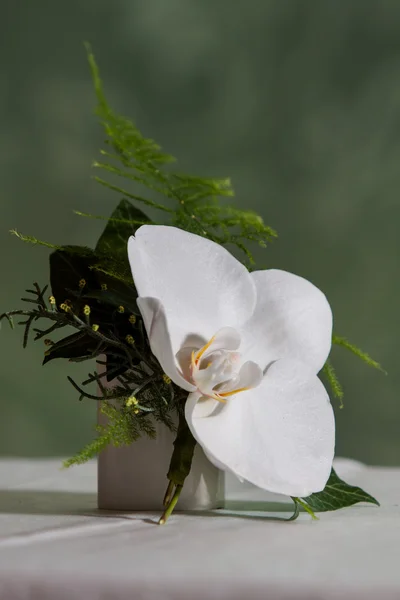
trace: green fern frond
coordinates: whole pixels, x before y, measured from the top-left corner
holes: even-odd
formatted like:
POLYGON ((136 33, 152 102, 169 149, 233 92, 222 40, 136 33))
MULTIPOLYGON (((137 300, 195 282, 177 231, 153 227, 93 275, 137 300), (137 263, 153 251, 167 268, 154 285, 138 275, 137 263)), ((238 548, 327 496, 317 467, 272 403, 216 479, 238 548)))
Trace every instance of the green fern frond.
POLYGON ((153 208, 166 212, 171 213, 175 211, 161 204, 155 202, 149 199, 130 192, 118 186, 111 184, 103 179, 96 176, 93 179, 102 185, 112 190, 117 192, 123 196, 131 199, 153 208))
POLYGON ((53 250, 57 250, 74 254, 82 256, 86 256, 90 257, 93 255, 93 251, 91 248, 83 246, 77 246, 69 245, 61 246, 37 239, 36 237, 23 234, 14 229, 10 230, 10 232, 13 235, 24 242, 29 243, 33 245, 39 245, 53 250))
POLYGON ((253 252, 247 246, 248 242, 256 243, 263 247, 276 238, 277 234, 273 229, 264 224, 262 219, 254 212, 227 206, 221 203, 222 198, 233 197, 234 193, 230 179, 206 178, 184 174, 170 170, 170 163, 175 161, 174 157, 164 152, 154 140, 144 137, 132 121, 115 113, 108 104, 105 97, 98 67, 89 45, 86 45, 87 53, 97 99, 97 113, 107 137, 106 142, 109 148, 100 152, 104 160, 93 162, 94 166, 112 175, 132 181, 134 185, 144 189, 144 193, 137 193, 96 176, 95 180, 124 197, 163 212, 167 219, 166 223, 207 238, 221 245, 233 245, 245 253, 247 264, 254 264, 253 252))
POLYGON ((32 236, 25 235, 21 233, 14 229, 13 228, 10 232, 10 233, 18 238, 23 241, 34 245, 39 245, 52 249, 58 250, 62 250, 63 248, 61 246, 55 245, 45 241, 42 241, 32 236))
POLYGON ((353 344, 349 342, 346 338, 334 335, 332 339, 332 343, 347 349, 364 362, 371 367, 379 370, 385 374, 388 374, 377 361, 376 361, 365 352, 353 344))
POLYGON ((95 215, 87 213, 82 212, 77 210, 73 210, 74 214, 87 218, 95 219, 100 220, 104 220, 110 222, 118 223, 122 223, 134 225, 139 225, 152 224, 152 221, 148 220, 147 221, 143 220, 126 219, 109 217, 100 215, 95 215))
POLYGON ((343 408, 344 404, 343 403, 343 398, 344 396, 343 389, 338 378, 335 370, 330 360, 328 359, 325 364, 323 368, 323 372, 325 375, 332 391, 333 396, 340 401, 340 408, 343 408))
POLYGON ((96 457, 99 453, 107 448, 111 443, 115 445, 113 435, 111 428, 110 430, 103 434, 98 436, 98 437, 88 444, 76 454, 72 457, 68 459, 63 462, 63 467, 68 468, 72 466, 77 465, 83 464, 92 459, 96 457))
POLYGON ((155 429, 148 417, 144 416, 137 418, 132 413, 115 406, 106 401, 102 401, 100 412, 108 418, 108 425, 99 425, 95 426, 99 436, 87 445, 75 455, 63 462, 63 467, 68 468, 74 465, 82 464, 95 457, 109 445, 111 444, 116 447, 128 446, 139 438, 142 434, 146 434, 150 438, 154 439, 156 434, 155 429))
POLYGON ((89 267, 89 269, 98 272, 102 273, 105 275, 129 285, 132 285, 133 282, 132 277, 129 273, 120 272, 120 271, 112 267, 107 268, 102 265, 104 264, 96 264, 98 265, 93 265, 89 267))

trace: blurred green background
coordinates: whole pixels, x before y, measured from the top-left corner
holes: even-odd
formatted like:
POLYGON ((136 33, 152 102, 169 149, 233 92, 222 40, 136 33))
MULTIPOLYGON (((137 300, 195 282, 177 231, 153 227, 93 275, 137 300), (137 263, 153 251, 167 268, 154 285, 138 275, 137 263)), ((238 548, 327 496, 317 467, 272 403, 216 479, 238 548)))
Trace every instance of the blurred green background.
MULTIPOLYGON (((120 198, 92 180, 90 167, 103 139, 93 111, 95 101, 83 44, 89 40, 99 63, 109 101, 115 109, 135 119, 142 131, 160 142, 167 151, 180 158, 180 169, 204 175, 231 176, 236 190, 236 204, 257 210, 281 234, 278 242, 258 255, 262 262, 306 276, 325 291, 334 309, 336 333, 344 335, 378 359, 389 372, 389 377, 370 369, 341 349, 334 349, 333 359, 345 388, 345 408, 337 413, 337 453, 375 464, 400 464, 398 376, 400 212, 400 1, 394 0, 123 0, 62 3, 48 0, 3 0, 0 24, 0 215, 1 310, 19 307, 22 291, 34 281, 47 282, 47 250, 22 243, 7 232, 12 228, 57 243, 94 245, 104 224, 74 216, 72 209, 108 215, 120 198)), ((5 322, 0 333, 0 454, 27 455, 71 455, 92 437, 96 403, 79 402, 65 375, 85 376, 89 369, 55 361, 42 368, 43 344, 32 344, 23 352, 20 331, 11 332, 5 322)))

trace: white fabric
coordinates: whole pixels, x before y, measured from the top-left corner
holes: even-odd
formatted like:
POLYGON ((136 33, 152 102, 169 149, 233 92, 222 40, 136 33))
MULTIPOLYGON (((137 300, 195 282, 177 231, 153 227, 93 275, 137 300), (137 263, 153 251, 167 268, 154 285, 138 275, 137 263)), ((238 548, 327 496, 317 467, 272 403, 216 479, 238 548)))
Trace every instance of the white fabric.
POLYGON ((61 461, 1 460, 0 466, 0 600, 188 600, 362 600, 394 600, 400 597, 399 543, 400 537, 400 469, 366 467, 347 461, 336 464, 337 471, 351 483, 362 486, 381 500, 381 507, 361 505, 333 513, 321 513, 319 522, 314 522, 304 513, 294 523, 281 523, 265 520, 262 512, 239 512, 239 508, 265 509, 267 498, 273 515, 288 516, 290 507, 286 498, 270 496, 258 489, 241 485, 232 478, 228 480, 231 509, 198 514, 176 514, 164 528, 154 525, 157 514, 96 512, 96 467, 94 463, 64 471, 59 468, 61 461))

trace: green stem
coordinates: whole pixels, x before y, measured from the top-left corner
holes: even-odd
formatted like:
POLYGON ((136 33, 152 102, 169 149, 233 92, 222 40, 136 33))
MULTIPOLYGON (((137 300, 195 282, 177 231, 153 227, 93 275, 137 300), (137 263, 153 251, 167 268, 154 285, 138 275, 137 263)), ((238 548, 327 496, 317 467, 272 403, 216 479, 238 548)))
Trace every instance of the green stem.
POLYGON ((158 524, 161 525, 165 524, 168 519, 172 513, 178 501, 181 492, 183 488, 183 486, 181 485, 177 485, 173 496, 163 514, 160 519, 158 524))
POLYGON ((315 514, 313 510, 301 499, 297 497, 292 497, 292 498, 295 503, 296 504, 301 505, 306 512, 310 515, 313 520, 319 520, 319 519, 315 514))
POLYGON ((169 481, 169 483, 164 497, 163 504, 164 508, 166 508, 171 500, 173 493, 173 492, 175 485, 173 481, 169 481))

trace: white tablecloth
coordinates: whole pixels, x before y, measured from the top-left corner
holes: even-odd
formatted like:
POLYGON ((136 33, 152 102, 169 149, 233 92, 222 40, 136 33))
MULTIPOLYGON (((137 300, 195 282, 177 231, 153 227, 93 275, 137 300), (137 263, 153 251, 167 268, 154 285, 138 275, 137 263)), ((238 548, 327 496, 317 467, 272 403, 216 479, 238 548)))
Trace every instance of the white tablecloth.
MULTIPOLYGON (((333 513, 322 513, 316 523, 303 513, 296 522, 282 523, 266 520, 262 512, 217 511, 204 514, 177 514, 163 527, 155 525, 158 515, 150 514, 97 512, 96 507, 96 467, 93 463, 63 471, 58 460, 20 460, 0 460, 0 600, 186 600, 228 599, 233 600, 261 600, 400 599, 400 469, 362 467, 357 463, 343 461, 337 465, 338 472, 350 482, 361 486, 381 500, 381 507, 361 505, 333 513)), ((236 509, 245 497, 256 502, 246 507, 259 508, 265 497, 254 488, 251 492, 230 480, 230 506, 236 509)), ((281 504, 270 504, 276 515, 288 516, 289 504, 277 497, 281 504)))

